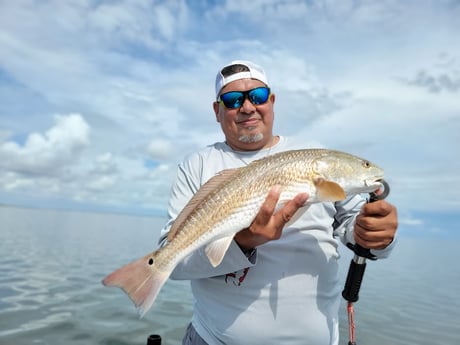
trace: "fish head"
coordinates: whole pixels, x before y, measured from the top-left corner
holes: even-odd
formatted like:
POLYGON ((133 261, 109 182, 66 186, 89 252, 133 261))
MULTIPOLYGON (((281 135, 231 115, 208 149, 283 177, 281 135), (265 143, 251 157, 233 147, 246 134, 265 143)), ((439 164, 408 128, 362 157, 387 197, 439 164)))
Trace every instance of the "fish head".
POLYGON ((336 151, 329 151, 315 161, 315 172, 322 179, 337 183, 345 192, 347 196, 362 193, 369 193, 374 192, 382 186, 381 182, 384 177, 384 170, 368 160, 347 153, 336 151))

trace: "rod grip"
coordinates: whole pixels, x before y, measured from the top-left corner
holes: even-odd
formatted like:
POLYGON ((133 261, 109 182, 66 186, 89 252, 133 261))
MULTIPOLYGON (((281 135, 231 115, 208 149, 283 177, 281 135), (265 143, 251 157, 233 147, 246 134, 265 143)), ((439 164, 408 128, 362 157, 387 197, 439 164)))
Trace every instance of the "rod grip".
POLYGON ((343 298, 349 302, 354 302, 358 301, 359 297, 359 293, 364 274, 366 266, 365 262, 359 264, 352 260, 351 260, 347 276, 346 281, 342 294, 343 298))

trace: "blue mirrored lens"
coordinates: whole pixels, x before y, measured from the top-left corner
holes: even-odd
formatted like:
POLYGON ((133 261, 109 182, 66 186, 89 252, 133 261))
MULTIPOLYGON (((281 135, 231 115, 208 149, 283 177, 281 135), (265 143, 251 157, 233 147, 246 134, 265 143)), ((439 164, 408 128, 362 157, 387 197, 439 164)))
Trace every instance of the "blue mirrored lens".
POLYGON ((250 90, 248 93, 249 100, 254 104, 257 105, 267 102, 269 95, 270 90, 268 88, 264 87, 261 87, 250 90))
POLYGON ((257 105, 264 104, 269 99, 270 89, 266 87, 259 87, 257 88, 242 92, 240 91, 231 91, 223 94, 219 97, 222 102, 226 108, 233 109, 241 107, 247 97, 252 104, 257 105))
POLYGON ((245 97, 244 93, 242 92, 236 91, 232 91, 221 95, 220 98, 223 103, 225 107, 230 108, 232 109, 241 107, 244 101, 245 97))

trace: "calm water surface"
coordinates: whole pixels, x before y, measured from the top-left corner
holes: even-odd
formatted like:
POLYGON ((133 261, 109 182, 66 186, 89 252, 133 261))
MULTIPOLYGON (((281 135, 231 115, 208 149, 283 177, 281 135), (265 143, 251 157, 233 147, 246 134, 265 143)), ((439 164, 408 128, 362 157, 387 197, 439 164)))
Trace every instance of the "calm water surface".
MULTIPOLYGON (((0 207, 0 345, 63 344, 71 345, 90 344, 121 345, 125 344, 144 345, 149 334, 156 333, 162 336, 164 344, 179 344, 191 314, 191 298, 187 282, 169 281, 162 290, 154 306, 143 319, 139 319, 131 301, 118 289, 104 288, 99 281, 114 269, 152 250, 156 245, 159 230, 163 224, 163 219, 120 215, 71 212, 0 207)), ((384 345, 435 344, 460 345, 460 300, 457 295, 460 290, 459 243, 442 240, 423 240, 401 236, 397 248, 390 259, 369 263, 356 309, 357 336, 359 345, 375 344, 384 345)), ((341 316, 342 344, 347 344, 346 315, 344 305, 341 316)), ((343 247, 344 256, 342 274, 344 278, 351 257, 343 247)))

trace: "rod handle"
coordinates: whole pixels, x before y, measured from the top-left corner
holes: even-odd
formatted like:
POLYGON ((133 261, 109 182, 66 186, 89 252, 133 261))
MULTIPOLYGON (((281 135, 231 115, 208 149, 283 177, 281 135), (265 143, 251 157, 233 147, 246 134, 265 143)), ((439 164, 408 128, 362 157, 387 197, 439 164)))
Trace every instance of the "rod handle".
POLYGON ((363 263, 358 263, 354 261, 356 260, 351 260, 347 276, 346 281, 342 294, 343 298, 349 302, 354 302, 358 301, 359 297, 359 293, 364 274, 366 266, 365 260, 363 263))

